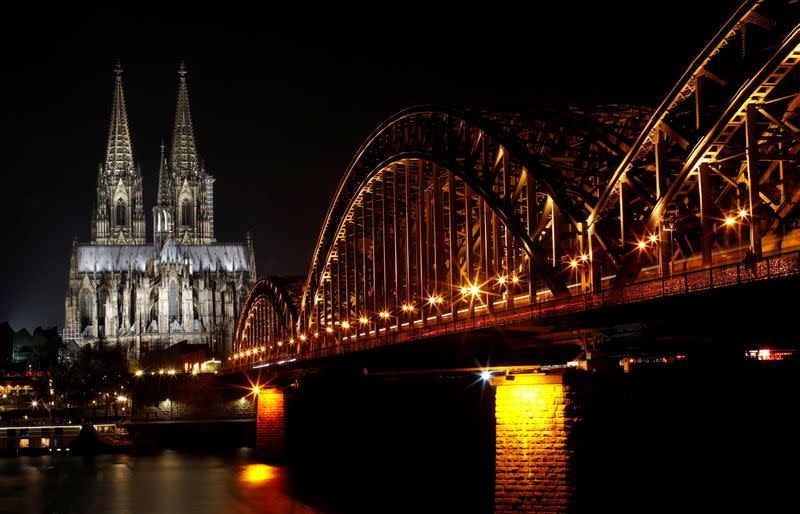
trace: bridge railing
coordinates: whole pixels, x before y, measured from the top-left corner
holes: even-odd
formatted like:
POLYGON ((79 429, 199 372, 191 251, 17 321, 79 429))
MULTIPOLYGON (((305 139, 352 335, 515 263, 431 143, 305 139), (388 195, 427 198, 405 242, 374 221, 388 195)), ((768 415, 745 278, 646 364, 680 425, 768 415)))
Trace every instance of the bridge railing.
POLYGON ((736 263, 647 280, 640 282, 572 296, 568 298, 550 300, 516 308, 502 308, 495 305, 495 312, 449 321, 434 321, 423 327, 406 328, 402 330, 381 329, 372 337, 349 341, 278 359, 261 361, 250 365, 261 367, 298 360, 316 359, 395 344, 468 331, 497 327, 525 321, 532 321, 673 296, 724 288, 770 279, 800 275, 800 251, 787 254, 768 256, 752 264, 736 263))

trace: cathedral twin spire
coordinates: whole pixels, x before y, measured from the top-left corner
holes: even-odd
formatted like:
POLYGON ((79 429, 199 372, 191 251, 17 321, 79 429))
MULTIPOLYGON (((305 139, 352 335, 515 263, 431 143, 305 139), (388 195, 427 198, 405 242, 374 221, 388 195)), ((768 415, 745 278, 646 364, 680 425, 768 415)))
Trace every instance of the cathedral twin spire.
MULTIPOLYGON (((154 227, 155 243, 161 243, 169 237, 180 236, 184 243, 203 244, 213 242, 213 178, 202 169, 197 152, 191 117, 185 65, 181 63, 179 69, 179 85, 170 157, 168 161, 162 143, 159 167, 158 191, 154 214, 154 227)), ((101 244, 141 244, 144 240, 144 224, 141 199, 141 173, 134 165, 132 147, 122 83, 122 69, 118 61, 115 70, 116 74, 107 147, 106 158, 98 176, 98 195, 92 227, 92 241, 101 244)))
MULTIPOLYGON (((186 77, 187 72, 183 61, 179 68, 179 84, 170 160, 172 173, 181 176, 196 176, 200 174, 200 168, 193 130, 186 77)), ((105 165, 106 174, 112 174, 133 173, 134 168, 132 147, 122 83, 122 67, 118 61, 115 68, 116 77, 113 98, 105 165)))

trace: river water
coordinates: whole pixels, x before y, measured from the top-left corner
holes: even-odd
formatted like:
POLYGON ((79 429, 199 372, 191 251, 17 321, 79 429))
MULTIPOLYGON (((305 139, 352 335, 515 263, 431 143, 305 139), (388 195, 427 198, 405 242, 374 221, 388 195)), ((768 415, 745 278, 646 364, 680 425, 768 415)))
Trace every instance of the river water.
POLYGON ((287 469, 256 462, 250 449, 243 449, 215 455, 184 453, 168 450, 148 455, 119 454, 90 457, 66 456, 26 456, 0 459, 0 514, 92 514, 96 513, 131 514, 226 514, 310 514, 333 510, 314 508, 289 495, 290 482, 287 469))

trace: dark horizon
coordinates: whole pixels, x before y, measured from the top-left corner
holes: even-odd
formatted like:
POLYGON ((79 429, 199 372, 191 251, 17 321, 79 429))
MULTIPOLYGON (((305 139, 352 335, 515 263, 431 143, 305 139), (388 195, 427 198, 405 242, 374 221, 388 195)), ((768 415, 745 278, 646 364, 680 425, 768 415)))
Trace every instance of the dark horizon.
POLYGON ((115 62, 120 59, 135 162, 142 167, 147 238, 152 241, 152 207, 155 195, 161 141, 170 146, 179 61, 185 60, 195 136, 206 170, 215 177, 216 238, 220 241, 242 241, 247 231, 254 237, 258 275, 305 275, 324 215, 337 185, 352 155, 374 128, 400 108, 428 103, 502 110, 617 103, 657 105, 707 41, 714 35, 740 2, 691 3, 683 0, 665 5, 598 5, 586 2, 546 6, 510 2, 504 5, 391 3, 380 14, 349 7, 324 7, 311 15, 298 7, 276 7, 266 19, 247 12, 174 11, 81 12, 58 6, 49 12, 17 16, 22 21, 0 36, 8 52, 4 90, 8 105, 2 135, 8 156, 4 167, 13 184, 3 188, 1 205, 6 243, 0 270, 4 291, 0 303, 0 322, 7 320, 14 329, 62 325, 71 239, 87 242, 98 167, 105 154, 115 62))

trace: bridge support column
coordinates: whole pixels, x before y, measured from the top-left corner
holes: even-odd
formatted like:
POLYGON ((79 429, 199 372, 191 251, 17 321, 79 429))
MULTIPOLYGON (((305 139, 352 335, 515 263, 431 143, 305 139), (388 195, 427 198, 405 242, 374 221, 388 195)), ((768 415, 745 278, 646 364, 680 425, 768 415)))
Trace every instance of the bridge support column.
POLYGON ((270 460, 281 460, 284 455, 285 434, 284 405, 284 392, 277 388, 267 388, 259 391, 257 399, 256 444, 256 452, 260 457, 270 460))
POLYGON ((491 381, 496 388, 495 414, 496 418, 495 485, 494 510, 495 514, 527 512, 548 513, 562 513, 568 511, 574 503, 574 489, 571 452, 566 443, 575 420, 571 410, 572 392, 564 385, 562 375, 545 375, 533 374, 498 377, 491 381))

